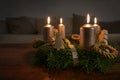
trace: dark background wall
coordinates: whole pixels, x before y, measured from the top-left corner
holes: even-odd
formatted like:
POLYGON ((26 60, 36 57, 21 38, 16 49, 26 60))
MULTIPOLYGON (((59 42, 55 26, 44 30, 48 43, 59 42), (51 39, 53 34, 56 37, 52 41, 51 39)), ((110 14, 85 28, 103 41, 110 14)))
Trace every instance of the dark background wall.
POLYGON ((52 16, 59 16, 72 17, 73 12, 74 13, 82 15, 86 15, 87 13, 91 13, 89 14, 97 16, 100 21, 109 21, 120 20, 120 0, 0 0, 0 19, 4 19, 6 17, 22 16, 39 17, 44 17, 49 15, 52 16))

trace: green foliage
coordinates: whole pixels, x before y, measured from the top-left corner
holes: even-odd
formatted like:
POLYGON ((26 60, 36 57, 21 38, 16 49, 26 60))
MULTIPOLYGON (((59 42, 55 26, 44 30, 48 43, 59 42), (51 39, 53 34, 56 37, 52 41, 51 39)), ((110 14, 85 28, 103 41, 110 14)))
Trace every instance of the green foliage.
POLYGON ((117 58, 112 59, 114 58, 108 58, 103 55, 102 55, 94 50, 90 49, 92 50, 88 50, 82 49, 78 46, 80 45, 75 43, 74 44, 77 50, 79 57, 79 66, 81 70, 89 72, 92 71, 96 71, 105 73, 108 67, 114 64, 117 60, 117 58))
POLYGON ((43 41, 38 40, 40 41, 35 41, 33 44, 33 48, 37 48, 45 44, 45 42, 43 41))
POLYGON ((38 66, 42 65, 46 65, 47 63, 48 54, 51 48, 50 46, 40 46, 37 52, 36 52, 34 65, 38 66))
MULTIPOLYGON (((42 42, 39 42, 38 44, 38 42, 33 45, 37 45, 38 51, 36 52, 35 61, 35 65, 45 65, 49 68, 64 69, 72 68, 74 66, 73 64, 73 60, 72 53, 67 45, 65 45, 65 49, 58 50, 54 48, 52 47, 54 46, 48 45, 42 45, 46 43, 42 42)), ((78 53, 79 61, 78 60, 78 64, 77 68, 78 66, 81 70, 89 72, 92 71, 96 71, 105 73, 108 67, 114 64, 117 59, 108 58, 93 50, 85 50, 80 48, 79 45, 78 41, 73 41, 75 40, 70 39, 72 44, 74 44, 78 53)))
POLYGON ((51 68, 64 69, 71 67, 73 64, 72 60, 73 62, 72 57, 72 55, 69 49, 63 49, 59 50, 55 49, 52 49, 48 55, 48 60, 47 58, 48 63, 47 66, 51 68))
POLYGON ((115 48, 119 51, 120 51, 120 44, 119 46, 120 43, 118 41, 114 41, 114 42, 109 41, 108 44, 115 48))
POLYGON ((92 71, 96 71, 105 73, 107 69, 111 64, 112 66, 114 62, 115 64, 116 59, 112 59, 111 57, 111 59, 104 56, 99 53, 95 52, 97 51, 91 50, 85 50, 78 48, 77 49, 79 57, 79 66, 81 70, 89 72, 92 71))

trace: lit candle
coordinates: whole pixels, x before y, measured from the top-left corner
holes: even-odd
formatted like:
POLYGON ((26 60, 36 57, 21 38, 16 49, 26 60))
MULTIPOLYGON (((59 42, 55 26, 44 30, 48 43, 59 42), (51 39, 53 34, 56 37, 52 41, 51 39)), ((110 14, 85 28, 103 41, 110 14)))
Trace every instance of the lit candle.
POLYGON ((95 16, 94 20, 94 24, 93 25, 96 29, 96 38, 97 40, 101 29, 99 25, 97 23, 97 18, 95 16))
POLYGON ((47 18, 47 23, 44 27, 44 35, 43 33, 44 37, 44 41, 46 42, 50 42, 50 38, 54 37, 53 36, 53 31, 54 25, 53 27, 50 23, 50 17, 47 18))
POLYGON ((80 47, 83 48, 87 49, 94 45, 96 36, 95 33, 96 35, 95 31, 96 33, 95 28, 96 27, 92 27, 94 26, 90 24, 90 16, 91 15, 87 14, 87 24, 85 24, 81 27, 80 28, 80 47))
POLYGON ((60 24, 58 26, 58 30, 60 33, 63 40, 65 37, 65 27, 63 23, 63 19, 61 17, 60 19, 60 24))

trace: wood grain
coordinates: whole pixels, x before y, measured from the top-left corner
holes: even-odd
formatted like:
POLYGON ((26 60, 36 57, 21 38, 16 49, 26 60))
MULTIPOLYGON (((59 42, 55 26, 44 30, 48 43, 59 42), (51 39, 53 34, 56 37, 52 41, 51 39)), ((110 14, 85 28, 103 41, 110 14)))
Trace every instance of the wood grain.
POLYGON ((30 44, 3 44, 5 45, 0 45, 0 80, 120 80, 120 64, 119 62, 115 64, 108 69, 106 74, 92 72, 88 73, 83 72, 77 69, 65 70, 60 70, 48 69, 43 66, 39 67, 33 66, 32 63, 33 58, 34 60, 35 51, 37 51, 37 49, 32 48, 32 45, 30 44))

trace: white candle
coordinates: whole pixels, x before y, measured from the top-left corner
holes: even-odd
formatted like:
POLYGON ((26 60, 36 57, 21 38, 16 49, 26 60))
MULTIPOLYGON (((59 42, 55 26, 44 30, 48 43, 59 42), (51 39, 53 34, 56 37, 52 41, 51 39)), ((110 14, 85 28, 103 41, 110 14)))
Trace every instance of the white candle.
POLYGON ((85 24, 81 27, 80 28, 80 47, 83 48, 87 49, 94 45, 96 36, 95 33, 96 35, 95 31, 96 33, 95 29, 96 28, 92 26, 94 25, 89 24, 90 22, 90 16, 91 15, 87 14, 87 24, 85 24))
POLYGON ((62 24, 63 20, 64 19, 60 18, 60 24, 58 26, 58 30, 60 33, 63 40, 65 37, 65 27, 63 23, 62 24))
POLYGON ((50 42, 50 38, 54 37, 53 36, 53 31, 54 25, 53 27, 50 23, 50 17, 47 18, 47 23, 44 27, 44 34, 43 32, 44 38, 45 43, 46 42, 50 42))
POLYGON ((97 18, 95 16, 94 20, 94 24, 93 25, 96 29, 96 38, 97 40, 101 29, 99 25, 97 23, 97 18))

